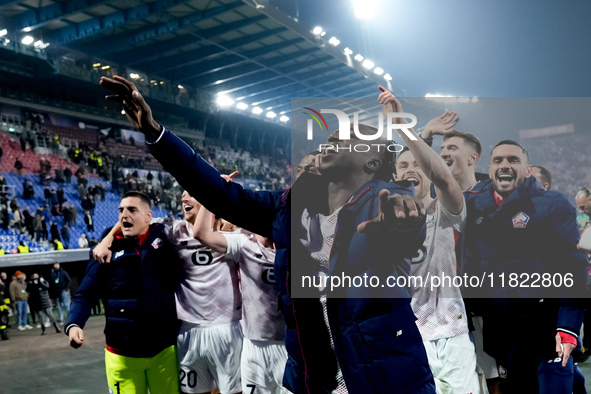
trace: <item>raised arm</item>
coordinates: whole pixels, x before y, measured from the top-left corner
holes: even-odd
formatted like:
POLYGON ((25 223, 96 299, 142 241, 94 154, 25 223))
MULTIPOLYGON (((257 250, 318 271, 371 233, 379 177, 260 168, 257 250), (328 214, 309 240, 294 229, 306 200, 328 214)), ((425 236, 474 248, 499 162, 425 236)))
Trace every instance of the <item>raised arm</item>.
POLYGON ((111 230, 103 239, 92 251, 92 255, 94 259, 100 263, 109 263, 111 259, 112 253, 110 249, 111 245, 114 240, 115 234, 121 231, 121 225, 118 220, 117 223, 113 226, 111 230))
POLYGON ((227 239, 221 234, 212 230, 212 224, 214 215, 204 207, 201 207, 198 213, 194 224, 193 225, 193 236, 204 245, 216 252, 224 254, 227 252, 227 239))
MULTIPOLYGON (((397 129, 399 134, 405 142, 408 147, 419 164, 422 170, 435 186, 437 195, 445 208, 453 214, 459 214, 463 208, 464 200, 461 188, 453 176, 448 167, 438 154, 419 137, 413 129, 408 130, 416 137, 416 140, 412 140, 403 132, 397 129)), ((379 87, 382 91, 378 98, 379 101, 382 106, 387 118, 387 113, 403 112, 401 103, 388 91, 384 87, 379 87)), ((403 123, 405 119, 398 119, 397 123, 403 123)))
POLYGON ((283 193, 277 192, 256 192, 244 188, 237 183, 227 182, 219 176, 221 174, 178 137, 163 128, 153 119, 151 110, 133 83, 121 77, 116 76, 112 78, 102 77, 101 85, 115 93, 106 98, 120 103, 125 111, 128 118, 139 131, 145 134, 152 154, 176 179, 182 187, 186 190, 197 200, 215 214, 243 228, 266 237, 272 238, 272 225, 275 213, 275 206, 283 193))

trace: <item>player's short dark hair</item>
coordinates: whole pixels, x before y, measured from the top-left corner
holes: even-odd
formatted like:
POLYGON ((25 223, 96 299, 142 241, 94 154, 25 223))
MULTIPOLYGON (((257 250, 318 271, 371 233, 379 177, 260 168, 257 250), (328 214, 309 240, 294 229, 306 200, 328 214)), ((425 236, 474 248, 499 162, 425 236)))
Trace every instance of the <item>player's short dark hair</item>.
POLYGON ((496 147, 503 145, 512 145, 521 148, 523 154, 525 155, 528 162, 529 164, 529 156, 528 152, 521 144, 516 141, 512 140, 504 140, 495 145, 491 151, 491 155, 492 155, 492 151, 497 148, 496 147))
MULTIPOLYGON (((374 179, 378 179, 387 182, 391 181, 395 172, 395 167, 394 169, 396 153, 395 152, 391 152, 385 147, 379 151, 382 164, 377 170, 374 174, 374 179)), ((359 123, 358 128, 360 133, 366 135, 377 134, 378 130, 376 127, 365 124, 359 123)), ((386 145, 390 143, 390 141, 386 141, 386 145)), ((395 141, 391 141, 392 144, 395 144, 395 141)))
POLYGON ((552 182, 552 178, 551 174, 547 169, 543 167, 538 165, 534 165, 533 167, 536 167, 540 169, 540 175, 542 183, 547 182, 549 186, 548 187, 549 190, 551 187, 552 182))
POLYGON ((463 139, 464 143, 467 144, 473 148, 480 157, 482 151, 482 147, 480 142, 478 138, 474 135, 470 133, 462 132, 453 129, 450 133, 445 134, 443 140, 445 141, 450 138, 457 137, 463 139))
POLYGON ((143 202, 148 205, 148 206, 151 210, 151 201, 149 197, 145 194, 141 192, 137 191, 128 191, 122 196, 121 200, 126 199, 124 198, 136 197, 140 199, 143 202))

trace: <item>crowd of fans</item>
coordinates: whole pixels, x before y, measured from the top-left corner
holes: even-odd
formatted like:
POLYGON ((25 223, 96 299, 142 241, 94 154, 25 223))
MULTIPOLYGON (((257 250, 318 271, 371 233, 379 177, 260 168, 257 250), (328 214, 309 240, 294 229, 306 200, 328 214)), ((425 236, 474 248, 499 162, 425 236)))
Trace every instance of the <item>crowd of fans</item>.
MULTIPOLYGON (((44 155, 39 158, 39 184, 43 186, 43 196, 35 195, 34 183, 26 178, 23 183, 22 201, 36 200, 44 202, 35 210, 29 206, 21 207, 16 197, 9 201, 4 177, 0 175, 0 229, 12 228, 38 242, 47 242, 56 250, 90 246, 97 241, 83 233, 79 240, 70 241, 70 229, 84 224, 88 233, 94 232, 96 202, 102 201, 109 190, 120 195, 128 191, 141 191, 149 196, 154 206, 170 212, 169 215, 182 216, 181 196, 182 190, 170 175, 161 171, 136 170, 160 167, 148 153, 132 157, 121 154, 117 148, 122 142, 116 142, 112 131, 108 136, 96 131, 96 144, 90 141, 95 137, 78 139, 61 136, 47 124, 45 115, 32 112, 25 112, 19 139, 21 151, 36 151, 39 146, 47 147, 52 153, 66 157, 79 167, 74 174, 70 168, 52 168, 52 164, 44 155), (71 184, 74 177, 77 181, 77 189, 82 211, 77 210, 74 204, 65 197, 63 187, 59 184, 71 184), (89 185, 88 178, 97 176, 105 181, 89 185), (63 217, 62 225, 59 229, 56 217, 63 217), (79 224, 79 215, 84 221, 79 224)), ((246 150, 230 146, 228 142, 206 139, 207 144, 200 145, 190 141, 191 145, 211 164, 226 175, 239 170, 239 178, 259 181, 260 188, 278 190, 287 188, 290 181, 291 170, 288 159, 280 155, 273 157, 266 155, 259 155, 255 158, 246 150)), ((17 159, 14 167, 19 177, 23 177, 23 164, 17 159)), ((29 252, 28 248, 23 245, 17 248, 18 252, 29 252)), ((0 253, 11 253, 0 249, 0 253)), ((134 140, 126 142, 134 145, 134 140)))
POLYGON ((580 188, 591 184, 591 173, 588 168, 591 168, 591 157, 588 153, 588 147, 591 146, 591 136, 582 134, 581 135, 559 136, 544 138, 538 138, 527 144, 528 149, 530 156, 530 160, 533 165, 540 165, 546 168, 552 175, 552 189, 565 194, 568 198, 574 202, 574 197, 580 188))

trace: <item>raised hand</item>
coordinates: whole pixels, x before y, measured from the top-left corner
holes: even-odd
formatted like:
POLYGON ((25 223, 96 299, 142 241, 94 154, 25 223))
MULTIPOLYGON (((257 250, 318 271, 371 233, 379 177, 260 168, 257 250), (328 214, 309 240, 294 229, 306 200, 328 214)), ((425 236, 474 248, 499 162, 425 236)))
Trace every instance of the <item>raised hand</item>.
POLYGON ((238 171, 234 171, 234 172, 228 175, 222 174, 221 173, 221 177, 227 181, 227 182, 231 182, 235 176, 237 176, 239 172, 238 171))
MULTIPOLYGON (((382 106, 385 114, 390 113, 400 113, 404 112, 401 104, 399 100, 390 92, 385 88, 383 86, 379 86, 379 89, 383 92, 378 95, 378 100, 382 106)), ((406 118, 398 118, 394 121, 399 124, 403 124, 407 123, 406 118)))
POLYGON ((460 118, 458 117, 456 118, 458 112, 452 111, 446 111, 440 116, 433 119, 428 122, 424 129, 422 133, 423 138, 429 138, 434 135, 445 135, 454 130, 454 126, 459 122, 460 118))
POLYGON ((405 231, 413 229, 422 222, 426 212, 423 204, 420 198, 407 195, 394 194, 390 195, 389 191, 385 189, 380 191, 379 196, 379 208, 378 215, 373 219, 362 223, 357 227, 357 231, 361 233, 368 233, 376 231, 383 231, 400 230, 405 231))
POLYGON ((120 103, 127 117, 136 128, 150 139, 156 139, 159 135, 161 131, 161 126, 153 119, 151 109, 145 101, 135 85, 131 81, 119 76, 114 76, 113 78, 101 77, 100 85, 115 93, 104 98, 120 103))

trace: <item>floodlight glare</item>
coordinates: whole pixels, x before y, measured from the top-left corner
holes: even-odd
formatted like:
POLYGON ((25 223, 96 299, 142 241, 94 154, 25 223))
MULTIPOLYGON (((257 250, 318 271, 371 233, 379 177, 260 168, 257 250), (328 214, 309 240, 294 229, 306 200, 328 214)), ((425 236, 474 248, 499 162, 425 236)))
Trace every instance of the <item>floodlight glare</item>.
POLYGON ((323 29, 322 27, 318 26, 313 29, 313 34, 320 35, 322 33, 323 29))
POLYGON ((140 75, 136 73, 130 73, 130 77, 133 79, 137 79, 140 78, 140 75))
POLYGON ((33 43, 34 42, 34 38, 32 36, 28 35, 24 37, 21 42, 25 45, 29 45, 33 43))
POLYGON ((383 74, 384 72, 383 68, 377 67, 374 69, 374 73, 379 76, 383 74))
POLYGON ((243 110, 247 108, 248 108, 248 104, 247 104, 243 102, 239 102, 236 106, 238 109, 243 110))
POLYGON ((388 73, 384 75, 384 79, 388 81, 391 81, 392 79, 391 75, 388 73))
POLYGON ((224 95, 220 95, 219 97, 218 95, 217 101, 218 105, 222 106, 223 107, 229 106, 233 104, 234 104, 234 100, 229 97, 224 95))
POLYGON ((360 54, 358 54, 353 58, 359 62, 363 61, 364 57, 360 54))
POLYGON ((344 53, 347 55, 352 55, 353 53, 353 51, 347 47, 344 49, 344 53))
POLYGON ((364 68, 369 70, 370 69, 374 67, 374 63, 371 60, 367 59, 364 61, 363 61, 362 65, 364 68))
POLYGON ((0 31, 0 37, 2 37, 6 35, 7 33, 7 29, 3 29, 1 30, 0 31))
POLYGON ((271 111, 269 111, 268 113, 267 111, 266 117, 269 118, 273 119, 274 118, 277 116, 276 113, 275 113, 271 111))
POLYGON ((252 111, 252 113, 258 115, 262 113, 264 111, 259 107, 254 107, 252 111))
POLYGON ((340 43, 340 39, 339 41, 336 37, 332 37, 329 41, 329 43, 333 45, 334 46, 338 46, 340 43))
POLYGON ((353 0, 354 13, 356 18, 368 20, 373 18, 375 14, 377 6, 377 0, 353 0))
POLYGON ((283 122, 287 122, 289 119, 289 117, 284 115, 280 117, 280 121, 283 122))
POLYGON ((183 90, 184 88, 184 86, 183 86, 179 84, 178 86, 177 84, 178 89, 179 89, 183 90))

